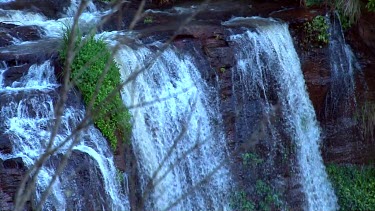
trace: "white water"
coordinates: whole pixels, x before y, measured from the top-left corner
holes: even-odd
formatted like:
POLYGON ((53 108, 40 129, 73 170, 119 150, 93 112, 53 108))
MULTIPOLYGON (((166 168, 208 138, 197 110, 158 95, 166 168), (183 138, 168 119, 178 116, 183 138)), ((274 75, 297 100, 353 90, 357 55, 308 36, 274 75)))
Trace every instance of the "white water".
MULTIPOLYGON (((60 19, 54 20, 49 19, 42 14, 38 13, 16 10, 6 10, 0 9, 0 22, 18 25, 23 26, 30 26, 34 25, 42 27, 44 31, 43 37, 48 38, 61 38, 64 31, 67 27, 71 26, 73 22, 73 18, 78 6, 80 1, 73 0, 71 5, 67 8, 66 15, 60 19)), ((87 32, 96 26, 100 22, 101 18, 106 13, 97 11, 94 4, 91 1, 88 7, 88 11, 82 13, 79 19, 78 24, 82 32, 87 32)))
MULTIPOLYGON (((203 81, 194 63, 194 58, 187 55, 177 53, 174 48, 168 48, 150 69, 145 71, 138 76, 136 80, 124 88, 122 96, 126 105, 137 105, 146 102, 151 102, 158 99, 164 99, 155 103, 130 110, 133 116, 133 130, 132 145, 137 158, 143 192, 150 191, 151 195, 146 200, 146 210, 163 210, 169 208, 173 210, 229 210, 229 191, 232 183, 231 177, 225 164, 227 158, 224 135, 221 128, 221 119, 217 106, 209 103, 210 90, 203 81), (151 190, 146 186, 160 165, 161 169, 155 176, 151 190), (181 197, 183 198, 177 204, 169 207, 181 197), (182 133, 183 126, 187 128, 187 133, 182 133), (195 149, 190 153, 184 156, 190 149, 195 149), (172 153, 168 156, 168 152, 172 147, 172 153), (177 143, 175 147, 172 146, 177 139, 177 143), (208 175, 208 181, 203 181, 208 175), (183 137, 177 138, 181 133, 183 137), (167 158, 162 164, 162 159, 167 158), (186 197, 182 195, 189 193, 186 197)), ((123 45, 115 58, 121 69, 124 80, 139 67, 145 64, 154 55, 150 47, 140 47, 135 50, 123 45)))
POLYGON ((320 132, 313 107, 307 93, 303 76, 299 60, 289 33, 287 24, 279 23, 273 20, 258 18, 235 18, 223 25, 232 25, 236 23, 244 24, 250 26, 257 26, 255 30, 247 30, 240 34, 231 35, 230 39, 237 48, 236 60, 237 64, 234 70, 235 74, 240 74, 240 83, 245 83, 244 86, 247 92, 251 95, 260 97, 265 96, 268 88, 273 86, 277 93, 278 102, 281 106, 282 118, 286 125, 285 129, 290 136, 292 142, 296 147, 297 157, 301 175, 300 176, 303 191, 306 196, 306 209, 311 211, 320 210, 335 210, 338 208, 337 199, 327 177, 319 148, 320 140, 320 132))
MULTIPOLYGON (((9 135, 13 144, 13 150, 12 154, 0 155, 3 160, 7 159, 21 157, 27 166, 31 166, 38 157, 43 153, 50 135, 50 126, 52 126, 54 115, 54 104, 57 93, 52 89, 58 86, 54 74, 54 70, 49 61, 47 61, 40 65, 35 64, 30 67, 28 74, 22 77, 17 83, 17 88, 7 87, 1 86, 0 93, 8 98, 13 99, 6 105, 1 107, 0 119, 2 119, 1 128, 5 128, 5 134, 9 135)), ((80 140, 78 145, 74 147, 74 151, 78 151, 87 154, 93 161, 93 165, 97 166, 100 174, 94 175, 96 178, 86 178, 95 181, 101 178, 109 199, 103 198, 102 204, 114 210, 129 210, 128 200, 121 192, 120 184, 116 179, 116 170, 114 166, 112 155, 106 141, 102 136, 99 131, 92 126, 79 135, 80 140)), ((62 210, 71 209, 73 205, 67 204, 68 197, 72 197, 68 200, 80 204, 81 196, 74 191, 79 191, 75 185, 80 176, 77 174, 70 175, 73 172, 69 172, 70 176, 57 179, 50 196, 44 206, 44 210, 62 210)), ((53 146, 55 146, 66 138, 73 130, 83 116, 85 111, 82 105, 72 105, 66 107, 62 119, 62 124, 53 146)), ((49 165, 44 167, 38 176, 36 197, 38 199, 47 186, 55 171, 55 165, 49 165)), ((60 154, 66 151, 67 146, 57 152, 60 154)), ((74 210, 81 210, 85 207, 75 207, 74 210)), ((1 73, 6 70, 6 67, 1 73)))
POLYGON ((331 87, 328 96, 328 104, 326 107, 326 116, 339 117, 351 117, 354 108, 356 103, 355 92, 355 81, 354 76, 355 62, 355 58, 350 46, 346 44, 340 21, 338 15, 336 13, 330 22, 329 26, 329 35, 330 33, 329 46, 330 61, 331 71, 331 87))

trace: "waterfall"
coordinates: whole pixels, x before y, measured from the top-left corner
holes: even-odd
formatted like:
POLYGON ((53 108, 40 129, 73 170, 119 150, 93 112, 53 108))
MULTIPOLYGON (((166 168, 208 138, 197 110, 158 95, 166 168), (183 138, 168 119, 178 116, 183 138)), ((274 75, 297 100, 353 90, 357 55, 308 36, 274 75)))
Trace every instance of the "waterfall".
MULTIPOLYGON (((137 159, 143 193, 148 193, 145 202, 146 210, 164 210, 170 208, 174 210, 229 210, 229 192, 232 182, 226 163, 227 159, 225 136, 222 129, 222 121, 217 106, 210 101, 215 91, 209 88, 202 79, 192 57, 178 52, 174 47, 169 47, 155 62, 152 67, 139 74, 137 78, 125 87, 122 93, 124 103, 128 106, 143 105, 130 110, 134 118, 133 125, 132 145, 137 159)), ((131 48, 124 45, 120 49, 115 58, 121 69, 123 80, 127 78, 139 68, 149 62, 159 47, 160 43, 155 43, 131 48)))
MULTIPOLYGON (((70 17, 74 17, 74 16, 76 13, 81 2, 81 0, 71 0, 71 4, 70 5, 66 10, 66 16, 70 17)), ((91 13, 97 12, 97 9, 95 5, 92 1, 89 1, 87 6, 86 9, 91 13)))
MULTIPOLYGON (((54 69, 51 65, 49 59, 43 63, 31 65, 26 74, 6 88, 2 80, 0 95, 2 100, 0 129, 12 139, 12 154, 0 154, 0 158, 4 160, 14 158, 21 157, 26 166, 30 167, 45 150, 54 118, 54 105, 58 96, 56 89, 59 85, 56 81, 54 74, 54 69)), ((51 193, 43 207, 43 210, 129 210, 128 199, 121 191, 113 161, 113 157, 105 139, 96 128, 90 126, 79 134, 79 143, 74 148, 66 169, 54 184, 51 193), (87 164, 91 166, 82 166, 87 164)), ((71 102, 66 105, 62 119, 62 123, 54 143, 54 147, 62 142, 74 129, 83 117, 85 112, 83 104, 79 102, 71 102)), ((36 202, 40 199, 41 195, 49 183, 63 155, 67 149, 66 145, 49 159, 42 169, 38 176, 36 188, 36 202)), ((8 70, 7 65, 2 66, 1 75, 8 70)))
MULTIPOLYGON (((328 180, 324 165, 321 157, 319 148, 320 140, 320 132, 313 107, 307 93, 303 76, 299 60, 289 33, 287 24, 278 22, 272 19, 255 18, 235 18, 224 23, 224 25, 231 26, 238 24, 250 26, 230 36, 230 41, 236 50, 236 66, 232 69, 234 77, 239 78, 239 82, 246 95, 238 97, 244 101, 264 101, 266 115, 277 116, 281 119, 273 121, 281 121, 285 130, 296 149, 297 163, 300 170, 300 181, 303 191, 306 196, 306 210, 337 210, 337 200, 331 185, 328 180)), ((238 92, 234 89, 234 93, 238 92)))
MULTIPOLYGON (((35 25, 41 27, 44 33, 42 36, 44 38, 61 38, 63 34, 65 28, 72 25, 73 21, 73 17, 69 16, 54 20, 49 19, 42 14, 32 12, 16 10, 4 10, 0 9, 0 22, 13 24, 23 26, 31 26, 35 25)), ((78 24, 80 28, 80 32, 87 32, 96 26, 97 22, 98 24, 102 16, 106 14, 103 12, 96 11, 94 12, 85 12, 80 16, 78 24)), ((74 4, 70 7, 74 8, 74 4)))
POLYGON ((329 49, 331 72, 331 85, 329 93, 328 93, 326 102, 327 104, 325 114, 328 117, 351 117, 354 110, 356 104, 355 93, 355 89, 354 68, 355 64, 354 55, 349 45, 346 44, 343 32, 341 25, 340 20, 337 14, 334 14, 329 25, 329 32, 330 36, 329 43, 329 49))

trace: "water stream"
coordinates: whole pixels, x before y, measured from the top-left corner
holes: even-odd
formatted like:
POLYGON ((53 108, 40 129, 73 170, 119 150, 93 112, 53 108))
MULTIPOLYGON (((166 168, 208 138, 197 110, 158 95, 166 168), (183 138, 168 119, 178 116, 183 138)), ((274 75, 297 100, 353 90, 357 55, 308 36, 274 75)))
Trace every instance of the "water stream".
MULTIPOLYGON (((123 91, 123 98, 126 105, 141 105, 147 102, 156 102, 131 110, 134 118, 132 144, 136 154, 143 192, 151 192, 146 204, 147 210, 163 210, 170 207, 174 210, 218 210, 229 209, 228 195, 232 181, 226 165, 227 157, 225 138, 222 128, 221 118, 217 107, 210 102, 214 90, 210 89, 202 79, 192 57, 179 52, 171 46, 157 59, 150 69, 144 71, 130 84, 123 91), (146 186, 151 181, 152 187, 146 186)), ((139 46, 136 50, 124 45, 116 56, 116 60, 121 67, 122 75, 124 79, 148 62, 161 43, 154 43, 147 46, 139 46)))
MULTIPOLYGON (((230 159, 222 118, 217 100, 217 89, 208 85, 201 76, 196 60, 204 56, 181 52, 173 45, 168 48, 144 71, 122 89, 122 97, 125 105, 131 107, 133 131, 131 141, 137 164, 141 191, 144 196, 146 210, 230 210, 230 199, 232 190, 236 185, 228 166, 230 159)), ((249 128, 255 127, 252 119, 258 111, 266 116, 268 126, 271 130, 271 141, 281 141, 280 136, 277 132, 275 121, 279 121, 292 144, 295 146, 299 173, 299 181, 306 199, 305 210, 337 210, 337 199, 328 180, 320 153, 320 131, 313 108, 306 89, 299 60, 286 24, 274 20, 254 17, 256 18, 235 18, 222 24, 229 27, 241 25, 240 30, 229 30, 232 34, 228 40, 234 48, 236 64, 232 69, 232 78, 238 79, 233 86, 235 100, 245 102, 243 106, 249 106, 246 102, 257 101, 258 105, 244 109, 250 112, 239 113, 245 125, 249 128)), ((29 168, 45 150, 54 118, 54 108, 58 95, 57 90, 60 86, 56 80, 50 59, 45 61, 37 64, 31 64, 27 73, 10 84, 5 85, 4 74, 10 67, 5 63, 0 63, 0 95, 2 100, 0 128, 2 132, 10 137, 13 145, 12 154, 0 154, 2 160, 20 157, 29 168)), ((64 173, 58 178, 43 210, 130 210, 127 192, 121 189, 112 153, 103 137, 95 127, 91 126, 79 134, 79 144, 74 147, 73 153, 64 173)), ((56 20, 51 20, 40 14, 22 11, 0 10, 0 21, 20 25, 37 25, 43 29, 43 39, 61 38, 63 27, 71 23, 79 1, 72 1, 71 6, 66 9, 66 17, 56 20)), ((136 39, 131 45, 121 44, 114 58, 120 68, 122 80, 126 79, 148 63, 161 48, 161 42, 147 42, 147 45, 136 39)), ((69 136, 85 114, 84 105, 78 100, 69 100, 64 111, 62 124, 54 143, 55 146, 69 136)), ((67 147, 63 147, 57 154, 51 157, 39 174, 34 201, 38 201, 53 175, 67 147)), ((97 11, 92 3, 80 19, 80 25, 88 29, 96 24, 105 13, 97 11)), ((123 32, 104 32, 96 37, 102 37, 111 46, 119 43, 115 36, 124 36, 123 32)), ((241 135, 252 137, 253 131, 242 131, 241 135)), ((340 66, 333 62, 334 72, 340 72, 340 66)), ((26 43, 14 41, 21 48, 26 43)), ((346 56, 350 52, 345 48, 341 50, 346 56)), ((351 94, 351 85, 348 86, 347 93, 351 94)), ((335 49, 335 41, 330 48, 335 49)))
POLYGON ((235 18, 223 24, 226 25, 235 25, 236 23, 249 24, 257 29, 252 29, 246 30, 242 33, 232 35, 230 38, 237 51, 236 58, 237 65, 233 70, 233 74, 238 75, 239 82, 246 95, 244 101, 248 100, 263 101, 264 110, 269 119, 269 125, 274 121, 281 121, 285 130, 296 149, 298 166, 300 170, 300 181, 303 191, 306 196, 306 210, 337 210, 337 200, 327 176, 319 148, 320 140, 320 129, 318 125, 313 107, 307 92, 298 56, 294 48, 287 24, 277 22, 271 19, 255 18, 235 18), (276 116, 281 120, 272 120, 276 116))

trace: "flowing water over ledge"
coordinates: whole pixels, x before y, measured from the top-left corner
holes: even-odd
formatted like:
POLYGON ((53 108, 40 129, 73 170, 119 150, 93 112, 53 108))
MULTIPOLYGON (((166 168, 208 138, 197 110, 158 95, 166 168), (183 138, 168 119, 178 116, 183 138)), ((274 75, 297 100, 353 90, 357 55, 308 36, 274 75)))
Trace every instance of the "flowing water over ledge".
MULTIPOLYGON (((228 141, 223 128, 223 121, 215 99, 217 94, 216 89, 206 84, 201 75, 196 60, 204 56, 180 52, 176 47, 168 47, 149 69, 142 73, 121 91, 125 106, 137 106, 131 110, 133 117, 133 129, 132 144, 137 160, 142 192, 145 197, 145 205, 148 210, 162 210, 166 209, 179 210, 230 210, 230 192, 236 185, 227 165, 229 158, 226 146, 228 141)), ((229 39, 235 48, 236 66, 232 68, 233 77, 241 78, 233 88, 236 99, 254 100, 262 101, 260 110, 265 113, 272 141, 280 141, 272 119, 275 114, 280 115, 283 128, 296 147, 299 172, 299 179, 306 197, 306 210, 337 210, 337 200, 328 181, 319 151, 320 133, 314 112, 307 94, 299 62, 291 40, 287 25, 270 19, 252 18, 238 18, 225 23, 226 26, 241 28, 243 33, 233 33, 229 39)), ((81 141, 74 149, 76 162, 69 163, 67 169, 75 173, 63 173, 62 178, 72 178, 68 180, 58 179, 53 188, 53 194, 49 197, 44 209, 75 209, 130 210, 127 197, 121 190, 114 165, 112 155, 104 139, 96 128, 90 127, 80 135, 81 141), (83 172, 75 172, 81 159, 90 164, 90 169, 83 172), (81 187, 92 187, 88 192, 81 187)), ((27 75, 7 86, 3 86, 0 91, 1 96, 9 100, 9 105, 2 107, 1 118, 5 120, 0 125, 12 138, 14 145, 14 152, 10 155, 1 155, 2 159, 21 157, 27 165, 31 165, 43 150, 49 137, 49 127, 53 119, 53 111, 59 85, 56 81, 49 60, 43 63, 31 65, 27 75)), ((136 40, 136 45, 130 46, 122 44, 115 58, 121 69, 121 73, 124 80, 141 67, 161 48, 159 42, 145 44, 136 40)), ((44 28, 44 37, 61 37, 61 26, 72 21, 69 17, 51 21, 39 14, 16 11, 0 11, 5 14, 1 16, 0 21, 19 21, 26 25, 37 25, 44 28)), ((66 137, 83 117, 85 111, 81 102, 66 106, 63 118, 63 125, 57 138, 56 144, 66 137)), ((64 150, 63 148, 43 169, 39 177, 36 195, 37 200, 48 183, 64 150)), ((102 14, 92 7, 81 19, 81 24, 89 27, 96 24, 102 14)), ((242 115, 244 122, 252 122, 248 115, 259 110, 254 110, 242 115)), ((112 37, 105 40, 111 45, 116 43, 112 37)), ((71 12, 76 9, 75 0, 71 7, 71 12)), ((6 65, 1 65, 2 71, 7 69, 6 65)), ((106 32, 97 37, 107 37, 106 32)))
MULTIPOLYGON (((7 87, 1 86, 0 91, 3 104, 0 115, 2 121, 0 127, 5 134, 12 138, 12 154, 0 154, 2 160, 20 157, 29 168, 44 151, 50 136, 50 131, 54 118, 54 106, 57 96, 55 88, 59 86, 56 81, 54 74, 54 70, 49 61, 43 63, 31 65, 27 74, 7 87)), ((44 210, 68 210, 72 209, 83 210, 90 208, 97 210, 101 209, 124 210, 129 210, 126 196, 121 191, 120 185, 117 179, 117 173, 113 161, 113 157, 106 141, 97 129, 92 126, 78 134, 80 141, 73 149, 72 160, 68 162, 68 167, 57 180, 53 187, 51 194, 43 207, 44 210), (83 185, 92 183, 97 184, 82 191, 83 185), (92 165, 89 169, 81 164, 84 160, 92 165), (83 175, 85 179, 81 180, 83 175)), ((54 142, 55 147, 72 133, 83 117, 85 111, 83 106, 80 102, 66 106, 63 116, 60 130, 54 142)), ((36 189, 35 198, 37 203, 60 163, 61 156, 66 152, 68 144, 52 156, 39 174, 36 189)), ((7 66, 1 70, 6 71, 7 66)))
MULTIPOLYGON (((123 90, 123 98, 126 105, 139 105, 151 103, 131 110, 134 118, 132 143, 137 159, 141 177, 143 193, 147 192, 150 196, 146 198, 146 206, 148 210, 163 210, 167 209, 178 210, 229 210, 229 191, 232 183, 230 174, 227 168, 227 160, 225 137, 223 133, 220 115, 217 107, 210 102, 210 95, 214 94, 202 79, 194 63, 194 58, 186 54, 178 53, 176 49, 170 47, 164 51, 151 67, 143 72, 123 90)), ((160 43, 154 43, 148 46, 142 46, 135 50, 123 45, 116 57, 116 61, 120 66, 124 80, 148 62, 160 43)))
MULTIPOLYGON (((286 24, 275 21, 254 17, 256 18, 235 18, 223 24, 230 26, 238 24, 245 25, 257 26, 256 30, 246 30, 241 34, 234 34, 230 38, 237 50, 236 59, 237 63, 233 73, 239 75, 241 87, 244 91, 244 96, 237 96, 246 100, 255 101, 259 100, 264 101, 264 106, 265 112, 268 117, 269 128, 272 128, 273 121, 275 114, 282 121, 284 130, 288 133, 293 145, 296 147, 296 151, 300 174, 300 179, 306 199, 306 210, 337 210, 337 200, 327 176, 319 148, 320 140, 320 131, 313 108, 306 89, 297 53, 294 49, 293 43, 286 24)), ((271 131, 273 141, 277 141, 278 137, 271 131)))

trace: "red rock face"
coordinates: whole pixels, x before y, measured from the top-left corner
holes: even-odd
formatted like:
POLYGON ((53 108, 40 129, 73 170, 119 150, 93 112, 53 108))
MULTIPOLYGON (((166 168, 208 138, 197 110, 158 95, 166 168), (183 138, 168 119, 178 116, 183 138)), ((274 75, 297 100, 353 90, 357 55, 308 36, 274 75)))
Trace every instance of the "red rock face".
MULTIPOLYGON (((13 210, 14 206, 14 196, 21 181, 26 171, 26 169, 23 163, 21 158, 14 159, 10 159, 5 161, 0 160, 0 210, 4 211, 13 210)), ((28 201, 26 210, 31 210, 30 203, 28 201)))
POLYGON ((375 17, 375 13, 364 12, 361 17, 361 18, 358 23, 358 33, 363 42, 375 53, 375 23, 374 21, 375 17))

